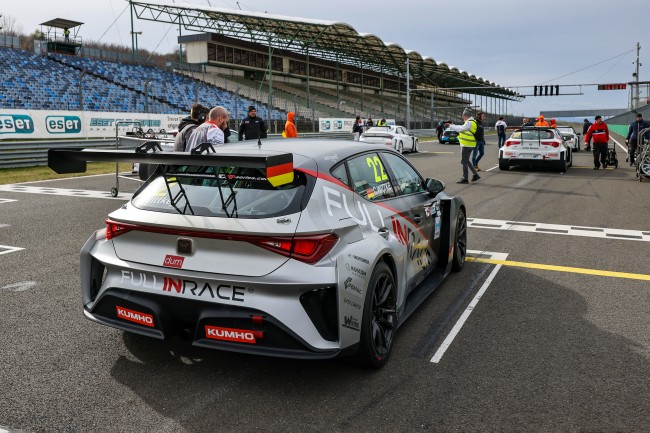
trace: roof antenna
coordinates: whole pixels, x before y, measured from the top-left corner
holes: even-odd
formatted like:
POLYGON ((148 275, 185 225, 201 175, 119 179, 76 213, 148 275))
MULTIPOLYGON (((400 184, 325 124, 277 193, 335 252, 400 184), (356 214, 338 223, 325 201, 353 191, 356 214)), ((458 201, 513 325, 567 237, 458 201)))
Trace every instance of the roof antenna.
POLYGON ((240 11, 241 9, 241 5, 240 7, 238 0, 236 3, 239 9, 240 11))
POLYGON ((258 149, 261 148, 262 143, 261 140, 261 131, 259 122, 256 123, 257 127, 258 143, 258 149))

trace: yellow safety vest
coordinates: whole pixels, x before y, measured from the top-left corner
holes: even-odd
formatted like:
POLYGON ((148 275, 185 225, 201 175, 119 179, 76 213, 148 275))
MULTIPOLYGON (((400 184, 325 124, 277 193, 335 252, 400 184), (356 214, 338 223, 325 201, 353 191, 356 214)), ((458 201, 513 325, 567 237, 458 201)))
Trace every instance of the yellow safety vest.
POLYGON ((476 141, 475 134, 478 128, 477 123, 474 119, 469 120, 472 124, 470 131, 463 131, 459 132, 458 138, 461 146, 468 147, 476 147, 476 141))

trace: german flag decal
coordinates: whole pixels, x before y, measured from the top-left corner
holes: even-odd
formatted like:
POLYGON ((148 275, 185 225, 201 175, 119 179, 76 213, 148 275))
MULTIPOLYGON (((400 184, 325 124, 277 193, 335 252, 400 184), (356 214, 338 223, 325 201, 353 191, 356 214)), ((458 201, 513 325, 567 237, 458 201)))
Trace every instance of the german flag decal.
POLYGON ((271 185, 275 187, 293 182, 294 177, 293 164, 293 154, 283 154, 267 158, 266 176, 271 185))

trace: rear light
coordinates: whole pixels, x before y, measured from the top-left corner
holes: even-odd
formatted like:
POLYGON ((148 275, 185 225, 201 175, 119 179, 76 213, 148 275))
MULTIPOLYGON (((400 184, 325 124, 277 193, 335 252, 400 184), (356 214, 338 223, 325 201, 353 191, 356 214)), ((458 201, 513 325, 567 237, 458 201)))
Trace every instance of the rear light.
POLYGON ((262 240, 248 240, 252 243, 273 252, 307 263, 312 264, 319 261, 330 252, 338 240, 337 236, 332 234, 319 235, 281 239, 273 238, 262 240))
POLYGON ((386 139, 385 141, 385 145, 388 146, 392 146, 392 140, 390 139, 386 139))
POLYGON ((134 226, 129 224, 124 224, 120 223, 107 219, 106 222, 107 226, 106 228, 105 239, 109 240, 125 233, 129 231, 133 230, 134 226))
POLYGON ((551 146, 555 148, 558 148, 559 146, 559 142, 557 141, 542 141, 541 143, 542 145, 551 146))
POLYGON ((310 264, 316 263, 329 253, 338 240, 337 236, 331 233, 318 235, 289 237, 268 237, 233 234, 183 230, 168 228, 119 223, 107 218, 106 239, 110 239, 133 230, 178 236, 203 238, 247 242, 276 253, 310 264))
POLYGON ((514 140, 513 140, 508 140, 505 142, 505 146, 518 145, 522 142, 514 140))

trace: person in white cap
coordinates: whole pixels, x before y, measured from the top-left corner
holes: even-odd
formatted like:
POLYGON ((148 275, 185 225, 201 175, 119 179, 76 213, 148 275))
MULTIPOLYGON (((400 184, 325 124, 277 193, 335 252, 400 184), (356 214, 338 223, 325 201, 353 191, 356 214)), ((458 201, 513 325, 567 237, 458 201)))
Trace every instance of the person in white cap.
POLYGON ((473 175, 471 181, 474 182, 478 181, 480 177, 475 169, 471 159, 472 152, 476 146, 476 140, 475 133, 477 132, 478 126, 476 121, 472 116, 472 112, 469 107, 464 109, 462 116, 464 121, 464 125, 449 125, 448 129, 459 132, 458 138, 461 146, 461 162, 463 173, 463 177, 455 183, 464 184, 468 184, 468 168, 472 171, 473 175))

